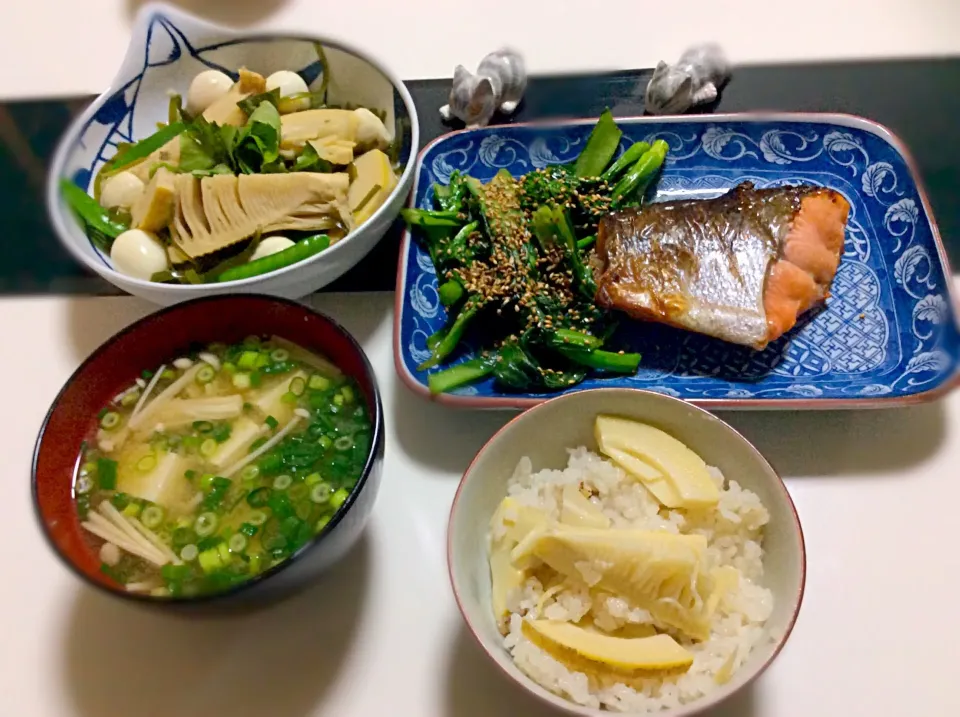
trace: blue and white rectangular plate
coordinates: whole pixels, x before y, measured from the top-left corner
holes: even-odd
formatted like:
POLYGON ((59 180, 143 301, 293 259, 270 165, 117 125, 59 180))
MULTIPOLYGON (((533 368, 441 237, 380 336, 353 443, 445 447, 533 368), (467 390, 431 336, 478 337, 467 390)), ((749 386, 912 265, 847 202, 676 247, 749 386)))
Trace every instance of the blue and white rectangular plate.
MULTIPOLYGON (((797 328, 761 352, 669 327, 623 319, 617 341, 644 356, 636 376, 592 377, 567 391, 601 387, 632 387, 657 391, 712 408, 852 408, 900 405, 934 399, 957 383, 960 344, 949 266, 929 204, 904 145, 888 130, 870 121, 846 115, 790 114, 748 114, 616 120, 624 133, 621 150, 634 141, 664 139, 671 146, 655 199, 711 198, 747 179, 762 187, 807 183, 822 185, 842 193, 851 205, 844 252, 826 308, 800 322, 797 328)), ((418 158, 412 207, 431 208, 433 183, 445 184, 455 169, 487 182, 503 167, 516 176, 553 163, 568 162, 577 156, 596 120, 559 123, 497 126, 451 133, 426 146, 418 158)), ((407 231, 403 239, 398 270, 395 328, 395 363, 401 379, 415 391, 429 397, 426 373, 416 368, 429 355, 425 339, 444 325, 447 315, 437 296, 437 278, 428 254, 407 231)), ((522 408, 544 401, 556 393, 507 393, 488 380, 433 399, 449 404, 481 408, 522 408)), ((474 348, 468 341, 454 362, 472 357, 474 348)))

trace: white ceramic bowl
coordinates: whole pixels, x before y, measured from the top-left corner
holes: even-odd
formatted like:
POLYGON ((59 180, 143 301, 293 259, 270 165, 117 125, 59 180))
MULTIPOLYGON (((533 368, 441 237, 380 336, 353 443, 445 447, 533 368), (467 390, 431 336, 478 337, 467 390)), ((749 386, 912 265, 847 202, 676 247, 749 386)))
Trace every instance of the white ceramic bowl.
POLYGON ((300 298, 334 281, 363 258, 385 234, 403 206, 413 181, 413 166, 419 144, 418 118, 411 95, 399 78, 367 52, 333 38, 275 33, 245 33, 214 25, 166 5, 149 3, 137 14, 128 51, 112 84, 68 129, 55 154, 47 185, 47 204, 52 224, 65 247, 79 262, 123 290, 164 306, 195 297, 226 293, 262 293, 288 298, 300 298), (115 153, 117 143, 144 138, 155 131, 157 122, 166 121, 170 89, 185 95, 190 82, 198 72, 212 67, 233 73, 243 65, 264 75, 286 68, 298 71, 316 89, 324 68, 317 58, 315 43, 321 43, 331 68, 330 103, 361 105, 386 111, 388 123, 394 121, 403 143, 401 154, 403 165, 398 185, 386 202, 358 229, 327 250, 295 265, 258 277, 219 284, 189 285, 165 285, 132 278, 113 269, 109 258, 94 247, 59 194, 60 179, 72 179, 86 190, 100 165, 115 153))
POLYGON ((784 646, 799 612, 805 584, 805 550, 801 528, 792 500, 774 469, 745 438, 717 417, 686 402, 657 393, 632 389, 593 389, 558 397, 528 410, 508 423, 482 448, 464 474, 452 506, 448 529, 448 562, 454 595, 468 628, 491 660, 507 675, 530 692, 569 715, 598 717, 612 713, 580 706, 541 687, 517 668, 505 648, 493 618, 487 540, 490 521, 500 501, 507 493, 507 485, 520 458, 529 456, 535 470, 566 467, 568 448, 584 446, 597 451, 592 429, 597 414, 609 413, 650 423, 673 435, 726 475, 757 494, 771 515, 764 534, 764 585, 773 591, 776 605, 765 627, 780 638, 757 646, 729 682, 701 699, 683 707, 652 713, 660 717, 685 717, 703 712, 745 686, 766 668, 784 646))

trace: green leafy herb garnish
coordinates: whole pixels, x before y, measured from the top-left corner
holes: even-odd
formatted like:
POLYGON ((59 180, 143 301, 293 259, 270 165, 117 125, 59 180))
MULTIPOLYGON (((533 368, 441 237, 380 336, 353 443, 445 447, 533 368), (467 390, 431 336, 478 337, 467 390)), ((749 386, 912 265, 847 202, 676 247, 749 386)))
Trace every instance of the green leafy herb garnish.
POLYGON ((333 167, 330 162, 321 158, 314 147, 308 143, 297 157, 294 164, 293 171, 301 171, 322 172, 327 173, 333 171, 333 167))
POLYGON ((279 107, 281 100, 279 88, 273 90, 248 97, 238 102, 237 105, 249 118, 262 103, 267 102, 274 105, 274 108, 279 107))
POLYGON ((258 173, 263 165, 269 165, 279 159, 280 127, 280 116, 276 107, 269 102, 262 102, 250 116, 246 124, 236 135, 232 153, 237 168, 248 174, 258 173))

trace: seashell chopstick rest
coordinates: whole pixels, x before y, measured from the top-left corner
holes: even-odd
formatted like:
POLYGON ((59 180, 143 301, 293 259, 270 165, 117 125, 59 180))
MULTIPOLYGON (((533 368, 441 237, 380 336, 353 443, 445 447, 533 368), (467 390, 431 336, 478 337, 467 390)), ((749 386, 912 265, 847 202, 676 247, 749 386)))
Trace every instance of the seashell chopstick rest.
POLYGON ((731 67, 721 48, 715 44, 708 43, 694 46, 686 50, 674 66, 661 61, 657 66, 646 88, 645 107, 647 112, 658 115, 682 113, 696 105, 714 101, 722 88, 730 79, 731 67))
POLYGON ((522 56, 517 52, 508 48, 503 48, 485 56, 479 65, 475 75, 460 64, 456 67, 447 105, 440 108, 440 113, 445 122, 455 118, 464 122, 467 127, 486 126, 497 111, 507 115, 512 114, 520 103, 527 84, 527 74, 522 56))

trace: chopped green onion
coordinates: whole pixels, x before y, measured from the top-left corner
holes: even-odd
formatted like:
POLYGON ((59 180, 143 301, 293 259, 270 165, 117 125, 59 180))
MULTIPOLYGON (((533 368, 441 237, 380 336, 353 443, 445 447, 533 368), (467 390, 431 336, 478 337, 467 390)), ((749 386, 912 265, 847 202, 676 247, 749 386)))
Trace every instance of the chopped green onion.
POLYGON ((190 572, 189 566, 183 565, 177 565, 169 563, 161 567, 161 577, 169 584, 174 583, 178 583, 187 578, 190 572))
POLYGON ((333 489, 329 484, 321 482, 315 485, 311 491, 310 495, 310 499, 313 503, 320 504, 328 502, 333 494, 333 489))
POLYGON ((260 475, 260 470, 258 466, 254 464, 249 464, 242 469, 240 476, 243 481, 251 481, 256 479, 260 475))
POLYGON ((249 350, 242 353, 236 363, 239 368, 247 370, 253 369, 257 366, 257 361, 260 355, 258 351, 251 351, 249 350))
POLYGON ((93 482, 89 476, 85 475, 81 475, 77 480, 75 484, 75 490, 78 495, 83 495, 89 493, 93 487, 93 482))
POLYGON ((217 516, 211 512, 205 512, 198 516, 194 524, 194 529, 198 536, 203 537, 212 535, 215 531, 219 523, 217 516))
POLYGON ((225 422, 215 425, 211 434, 213 439, 218 443, 223 443, 228 440, 232 432, 231 424, 225 422))
POLYGON ((195 560, 199 553, 199 551, 196 545, 191 543, 183 547, 180 553, 180 557, 183 561, 188 562, 195 560))
POLYGON ((248 537, 252 537, 256 534, 258 530, 258 526, 248 522, 241 525, 238 532, 248 537))
POLYGON ((330 521, 330 515, 325 515, 320 518, 315 525, 315 531, 319 532, 325 528, 330 521))
POLYGON ((277 490, 284 490, 288 488, 292 483, 292 478, 288 475, 279 475, 274 479, 273 484, 273 488, 277 490))
POLYGON ((268 517, 265 512, 258 510, 254 510, 248 514, 246 522, 254 526, 261 526, 267 521, 268 517))
POLYGON ((266 425, 272 430, 276 430, 279 425, 279 421, 274 417, 272 415, 268 415, 265 420, 266 425))
POLYGON ((213 547, 202 552, 198 555, 200 565, 204 572, 208 574, 215 572, 223 567, 223 562, 219 551, 217 547, 213 547))
POLYGON ((327 390, 330 386, 330 380, 325 376, 318 374, 314 374, 309 377, 308 386, 311 390, 320 391, 327 390))
POLYGON ((262 558, 261 554, 256 553, 249 556, 250 559, 248 565, 251 575, 255 575, 260 572, 261 568, 261 564, 262 558))
POLYGON ((237 367, 234 363, 230 362, 224 362, 222 366, 222 371, 223 371, 229 374, 233 374, 237 371, 237 367))
POLYGON ((130 496, 122 492, 118 492, 111 497, 110 501, 113 506, 119 510, 122 510, 129 504, 131 500, 130 496))
POLYGON ((192 427, 200 433, 207 433, 213 430, 213 425, 211 422, 202 420, 193 422, 192 427))
POLYGON ((136 404, 139 399, 139 391, 129 391, 123 395, 120 402, 121 406, 128 408, 136 404))
POLYGON ((235 388, 242 390, 249 389, 251 384, 250 374, 237 372, 233 375, 232 382, 235 388))
POLYGON ((235 553, 243 552, 247 546, 248 542, 247 537, 243 534, 239 532, 231 536, 227 544, 230 552, 235 553))
POLYGON ((350 403, 354 401, 355 395, 353 390, 351 386, 346 385, 341 388, 340 392, 345 402, 350 403))
POLYGON ((196 451, 199 447, 201 442, 199 438, 195 436, 188 435, 182 437, 182 444, 184 448, 187 452, 192 452, 196 451))
POLYGON ((164 512, 162 508, 156 505, 150 505, 143 509, 141 516, 141 521, 146 528, 153 529, 158 527, 162 524, 164 517, 164 512))
POLYGON ((271 360, 278 363, 286 361, 290 355, 288 350, 280 348, 272 351, 270 355, 271 360))
POLYGON ((333 398, 333 403, 338 407, 343 405, 345 401, 344 397, 341 393, 337 393, 333 398))
POLYGON ((212 482, 213 489, 224 492, 232 486, 232 481, 226 477, 215 476, 212 482))
POLYGON ((330 505, 336 510, 342 506, 349 496, 349 492, 343 488, 338 488, 333 494, 330 499, 330 505))
POLYGON ((258 370, 254 370, 249 374, 250 380, 250 385, 255 388, 261 385, 262 379, 262 373, 258 370))
POLYGON ((353 440, 351 436, 341 436, 336 439, 333 444, 335 449, 338 451, 345 451, 349 449, 353 446, 353 440))
POLYGON ((214 378, 216 373, 213 367, 209 365, 205 365, 199 369, 196 375, 195 379, 198 384, 206 384, 211 382, 214 378))
POLYGON ((290 391, 288 391, 282 395, 281 399, 284 403, 291 404, 297 404, 297 395, 290 391))
POLYGON ((247 502, 251 507, 260 508, 266 506, 272 494, 272 490, 267 487, 261 487, 250 492, 247 496, 247 502))
POLYGON ((153 470, 157 464, 157 459, 155 454, 151 453, 140 458, 136 465, 137 470, 145 473, 153 470))
POLYGON ((311 486, 320 483, 322 480, 321 473, 315 472, 308 475, 304 478, 304 483, 309 486, 311 486))
POLYGON ((289 387, 289 391, 296 396, 302 395, 306 387, 306 381, 301 377, 296 377, 290 382, 289 387))
POLYGON ((172 369, 165 369, 161 374, 161 380, 166 380, 171 381, 176 378, 176 372, 172 369))
POLYGON ((333 444, 333 440, 327 435, 322 435, 318 440, 318 442, 325 450, 330 448, 333 444))
POLYGON ((196 536, 191 528, 189 527, 192 521, 186 520, 186 525, 180 524, 184 521, 184 517, 178 520, 178 527, 175 528, 171 536, 171 541, 174 548, 180 548, 194 542, 196 536))
POLYGON ((212 438, 208 438, 201 443, 200 448, 200 453, 205 457, 210 457, 217 451, 218 445, 216 441, 212 438))
POLYGON ((225 564, 230 562, 230 551, 228 543, 221 542, 217 547, 217 549, 221 557, 221 559, 225 564))
POLYGON ((211 490, 213 486, 213 482, 216 476, 213 474, 208 473, 202 475, 200 481, 199 488, 205 492, 207 492, 211 490))
POLYGON ((96 471, 97 467, 95 462, 89 461, 84 463, 81 469, 81 474, 88 474, 96 471))
POLYGON ((103 415, 100 421, 100 426, 105 430, 112 430, 118 426, 120 422, 120 416, 117 412, 109 411, 103 415))
POLYGON ((104 490, 113 490, 116 488, 117 476, 117 462, 108 458, 101 458, 97 460, 97 475, 100 488, 104 490))
POLYGON ((122 514, 129 517, 136 517, 140 514, 141 508, 140 504, 135 502, 130 502, 122 509, 122 514))
POLYGON ((282 468, 283 462, 280 456, 275 453, 270 453, 261 457, 258 463, 262 474, 271 474, 277 472, 282 468))

